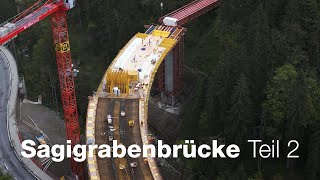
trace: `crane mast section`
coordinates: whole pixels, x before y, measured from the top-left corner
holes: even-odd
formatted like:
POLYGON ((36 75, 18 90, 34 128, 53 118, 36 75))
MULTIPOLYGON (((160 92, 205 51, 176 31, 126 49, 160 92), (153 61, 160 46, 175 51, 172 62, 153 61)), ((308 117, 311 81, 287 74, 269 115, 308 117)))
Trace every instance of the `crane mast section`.
MULTIPOLYGON (((53 32, 53 36, 56 54, 56 58, 58 69, 58 74, 60 82, 60 86, 64 115, 66 130, 67 137, 71 142, 73 148, 76 144, 80 144, 80 129, 78 119, 78 115, 75 90, 73 72, 71 55, 70 50, 69 38, 68 34, 66 12, 63 10, 60 11, 57 11, 51 15, 52 28, 53 32)), ((83 164, 75 162, 71 157, 71 171, 79 176, 83 175, 83 164)))

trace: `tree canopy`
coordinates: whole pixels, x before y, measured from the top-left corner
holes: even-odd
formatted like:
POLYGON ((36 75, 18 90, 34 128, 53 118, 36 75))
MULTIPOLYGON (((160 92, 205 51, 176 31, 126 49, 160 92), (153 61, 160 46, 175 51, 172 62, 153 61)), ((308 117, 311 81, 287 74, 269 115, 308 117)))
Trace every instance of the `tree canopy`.
MULTIPOLYGON (((243 157, 233 160, 202 159, 184 160, 183 179, 320 179, 320 76, 320 2, 316 0, 222 0, 218 9, 207 13, 186 26, 188 30, 185 43, 185 64, 204 73, 200 81, 194 82, 197 86, 192 99, 184 104, 181 117, 183 121, 178 140, 194 138, 197 142, 203 142, 216 137, 227 143, 236 143, 244 147, 243 157), (288 161, 284 158, 273 160, 263 160, 257 164, 256 159, 249 158, 250 152, 245 144, 248 138, 261 138, 269 143, 273 139, 281 139, 281 152, 287 152, 287 140, 296 139, 300 142, 299 154, 301 158, 288 161)), ((105 71, 118 52, 136 32, 144 32, 144 24, 156 23, 159 17, 191 1, 192 0, 165 0, 161 1, 145 0, 96 0, 92 1, 80 0, 75 8, 68 13, 68 23, 73 61, 81 72, 76 79, 76 91, 81 124, 84 125, 88 101, 87 97, 95 91, 105 71), (163 9, 160 8, 160 2, 164 3, 163 9)), ((50 24, 49 20, 45 20, 18 37, 13 46, 20 50, 16 53, 19 65, 19 72, 25 77, 29 99, 35 99, 42 93, 44 105, 61 112, 61 105, 58 80, 50 24)), ((2 22, 15 15, 18 9, 24 9, 36 1, 32 0, 22 1, 17 4, 10 0, 2 0, 0 8, 2 22)))

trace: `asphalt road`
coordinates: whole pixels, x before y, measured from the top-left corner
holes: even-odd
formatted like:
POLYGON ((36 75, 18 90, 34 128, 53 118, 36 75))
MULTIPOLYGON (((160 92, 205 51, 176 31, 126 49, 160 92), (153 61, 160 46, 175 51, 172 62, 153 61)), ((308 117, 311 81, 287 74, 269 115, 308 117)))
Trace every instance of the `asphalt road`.
MULTIPOLYGON (((96 136, 96 142, 98 145, 103 144, 109 144, 107 128, 108 126, 106 119, 108 114, 112 115, 113 119, 113 125, 116 130, 113 134, 114 138, 121 142, 127 147, 132 144, 137 144, 142 147, 142 143, 140 134, 139 115, 139 99, 119 99, 99 98, 97 110, 96 121, 95 127, 96 131, 95 138, 96 136), (134 127, 129 127, 128 122, 130 120, 134 120, 135 124, 134 127), (123 117, 120 116, 120 111, 125 111, 127 114, 123 117)), ((98 163, 100 178, 104 180, 114 179, 119 180, 152 180, 153 178, 149 166, 144 164, 143 157, 135 158, 130 158, 128 155, 124 158, 116 159, 110 158, 98 158, 98 163), (135 162, 137 163, 137 167, 132 169, 128 163, 135 162), (126 167, 126 171, 118 169, 120 164, 126 167)))
POLYGON ((35 179, 33 175, 29 173, 21 163, 16 156, 9 142, 8 134, 7 129, 7 105, 9 97, 9 73, 7 67, 6 60, 2 53, 0 51, 0 163, 1 169, 6 169, 6 171, 18 180, 31 180, 35 179))
MULTIPOLYGON (((140 146, 142 148, 143 144, 141 138, 140 130, 139 117, 139 99, 127 99, 122 101, 122 110, 126 112, 125 116, 120 118, 121 124, 120 132, 121 131, 126 132, 122 134, 122 140, 127 147, 131 145, 132 144, 136 144, 140 146), (133 127, 129 127, 128 123, 130 119, 134 121, 134 125, 133 127)), ((128 157, 130 163, 131 162, 136 162, 138 167, 134 168, 133 175, 133 179, 138 180, 152 180, 153 178, 150 170, 148 165, 144 163, 143 159, 145 159, 141 156, 138 158, 132 158, 128 157)))
MULTIPOLYGON (((113 110, 113 106, 110 106, 110 104, 114 104, 109 102, 112 100, 104 98, 100 98, 98 102, 98 105, 95 124, 95 135, 96 143, 97 145, 106 144, 110 144, 109 140, 108 139, 108 134, 107 130, 108 124, 106 123, 107 115, 114 111, 113 110)), ((101 180, 116 180, 116 177, 114 163, 112 158, 103 158, 97 157, 97 161, 99 169, 99 172, 101 180)))

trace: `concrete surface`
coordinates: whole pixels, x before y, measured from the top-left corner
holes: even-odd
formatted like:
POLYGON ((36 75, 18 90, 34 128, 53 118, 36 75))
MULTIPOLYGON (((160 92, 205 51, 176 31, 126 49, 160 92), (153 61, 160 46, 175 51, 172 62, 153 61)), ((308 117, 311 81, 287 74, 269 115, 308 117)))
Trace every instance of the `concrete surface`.
MULTIPOLYGON (((115 140, 122 143, 127 147, 133 144, 136 144, 142 147, 142 142, 140 134, 139 111, 139 99, 121 99, 103 98, 99 98, 97 109, 95 128, 96 132, 95 137, 97 145, 106 144, 110 144, 108 137, 109 133, 113 135, 115 140), (113 119, 112 125, 116 130, 112 133, 108 132, 108 124, 106 120, 108 114, 112 115, 113 119), (134 125, 132 128, 128 124, 129 120, 134 120, 134 125), (122 111, 126 112, 125 116, 121 117, 119 113, 122 111)), ((144 163, 144 158, 141 156, 137 158, 132 158, 127 156, 121 160, 117 158, 101 158, 97 157, 98 164, 100 177, 101 180, 124 179, 149 180, 153 179, 150 169, 148 165, 144 163), (137 162, 137 167, 131 168, 129 163, 137 162), (126 167, 126 171, 124 170, 119 170, 119 166, 120 164, 126 167)))
MULTIPOLYGON (((112 103, 111 99, 103 98, 99 98, 98 102, 95 127, 95 137, 96 143, 97 145, 106 144, 110 144, 108 137, 109 132, 108 131, 108 125, 106 121, 106 119, 108 114, 112 114, 113 110, 113 106, 114 100, 112 103)), ((103 180, 117 180, 116 169, 119 167, 115 167, 114 159, 112 158, 101 158, 97 156, 97 163, 98 163, 100 179, 103 180)))
MULTIPOLYGON (((124 143, 127 147, 131 145, 132 144, 136 144, 141 147, 143 146, 140 129, 141 124, 139 122, 139 99, 125 99, 127 100, 123 100, 122 107, 121 109, 125 111, 126 115, 124 117, 120 117, 120 131, 126 132, 122 135, 121 139, 122 138, 124 143), (128 124, 129 120, 133 120, 135 125, 131 128, 128 124)), ((130 162, 136 162, 137 166, 134 170, 135 179, 153 180, 153 177, 150 170, 150 169, 148 165, 144 163, 144 159, 141 155, 139 158, 130 158, 129 156, 130 162)))
POLYGON ((42 179, 48 180, 52 179, 37 166, 33 163, 31 159, 27 159, 22 157, 20 153, 22 150, 21 143, 19 138, 18 129, 16 123, 16 114, 15 109, 17 97, 18 87, 18 75, 17 68, 14 57, 11 54, 4 46, 0 46, 0 68, 2 68, 0 72, 0 130, 0 152, 1 164, 3 164, 11 175, 15 178, 19 180, 23 180, 42 179))
MULTIPOLYGON (((20 109, 21 117, 17 118, 18 126, 20 134, 21 140, 31 139, 37 142, 36 136, 41 134, 42 131, 48 138, 48 144, 62 144, 66 145, 66 132, 64 122, 61 118, 60 119, 57 113, 47 108, 42 105, 26 103, 21 103, 20 109), (31 124, 33 127, 28 126, 31 124)), ((64 161, 60 162, 53 162, 50 166, 46 172, 55 179, 67 174, 71 168, 69 167, 70 163, 69 159, 65 159, 64 161)), ((41 159, 36 157, 32 159, 43 169, 45 165, 41 165, 41 159)))

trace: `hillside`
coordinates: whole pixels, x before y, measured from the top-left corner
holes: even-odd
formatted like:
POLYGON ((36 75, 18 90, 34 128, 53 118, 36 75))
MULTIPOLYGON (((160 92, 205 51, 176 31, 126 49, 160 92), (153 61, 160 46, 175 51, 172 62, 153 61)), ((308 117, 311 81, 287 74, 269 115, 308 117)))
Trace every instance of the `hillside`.
MULTIPOLYGON (((191 100, 184 102, 181 116, 183 123, 178 140, 195 139, 197 143, 210 143, 211 139, 218 139, 227 143, 235 143, 241 146, 242 152, 241 159, 183 159, 184 169, 181 179, 320 179, 320 82, 320 2, 316 0, 307 0, 303 1, 293 0, 264 1, 260 0, 222 0, 219 8, 186 25, 188 30, 185 47, 185 65, 200 72, 201 80, 197 82, 197 87, 191 100), (250 154, 253 148, 245 141, 252 138, 270 141, 279 138, 281 159, 253 159, 250 154), (300 146, 296 153, 300 155, 299 159, 288 159, 283 155, 288 153, 287 142, 293 139, 300 141, 300 146)), ((75 83, 81 124, 84 125, 88 98, 97 87, 106 69, 117 53, 136 32, 144 32, 144 25, 157 22, 158 17, 191 1, 189 0, 163 0, 164 6, 160 10, 160 1, 146 0, 92 0, 94 1, 82 0, 68 15, 71 49, 74 63, 80 71, 75 83)), ((44 104, 56 111, 61 111, 59 86, 49 18, 19 36, 10 46, 18 58, 19 72, 25 77, 29 99, 35 99, 42 93, 44 104)), ((27 0, 15 5, 9 0, 2 0, 9 8, 1 9, 2 21, 14 15, 17 9, 24 9, 35 0, 27 0)))

